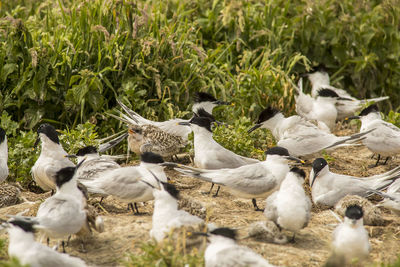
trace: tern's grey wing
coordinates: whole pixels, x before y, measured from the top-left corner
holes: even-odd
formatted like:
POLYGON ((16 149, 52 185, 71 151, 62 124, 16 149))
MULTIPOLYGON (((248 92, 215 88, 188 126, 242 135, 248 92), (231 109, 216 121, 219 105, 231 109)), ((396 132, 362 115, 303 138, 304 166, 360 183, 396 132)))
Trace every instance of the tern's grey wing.
POLYGON ((56 232, 61 235, 64 233, 67 234, 72 234, 78 232, 81 228, 86 218, 86 214, 83 210, 82 205, 82 201, 74 199, 64 199, 55 197, 51 197, 41 204, 37 213, 36 219, 40 222, 37 228, 42 229, 49 229, 56 232))
MULTIPOLYGON (((355 179, 348 179, 346 180, 338 179, 332 183, 332 189, 323 194, 316 196, 313 195, 313 199, 314 203, 319 204, 330 206, 334 206, 339 200, 348 195, 358 195, 364 197, 368 195, 369 189, 363 182, 359 180, 354 178, 355 179)), ((335 177, 339 179, 339 176, 335 177)))
POLYGON ((215 261, 211 263, 206 262, 206 267, 233 267, 231 266, 240 267, 246 267, 250 266, 255 267, 269 267, 274 265, 269 264, 267 260, 262 257, 248 248, 241 246, 236 246, 234 247, 230 247, 219 251, 215 256, 215 261))
POLYGON ((138 198, 145 194, 150 187, 146 184, 141 181, 142 175, 136 167, 127 167, 118 169, 108 172, 102 177, 97 186, 101 188, 105 193, 115 196, 123 200, 128 200, 138 198))
POLYGON ((267 169, 262 165, 264 163, 255 164, 247 165, 234 169, 222 169, 213 171, 209 171, 200 175, 210 178, 214 183, 219 184, 225 185, 230 188, 234 190, 253 195, 257 195, 262 194, 271 190, 277 187, 279 180, 278 182, 276 178, 271 171, 267 169))
POLYGON ((104 159, 100 157, 99 158, 86 161, 84 161, 80 167, 77 172, 78 179, 85 179, 90 180, 94 178, 101 173, 102 173, 109 170, 120 168, 119 164, 111 160, 104 159))
POLYGON ((287 130, 277 144, 278 145, 288 149, 290 155, 294 156, 298 156, 307 155, 319 152, 321 150, 331 144, 339 138, 333 135, 320 130, 314 125, 306 125, 298 127, 294 127, 287 130))

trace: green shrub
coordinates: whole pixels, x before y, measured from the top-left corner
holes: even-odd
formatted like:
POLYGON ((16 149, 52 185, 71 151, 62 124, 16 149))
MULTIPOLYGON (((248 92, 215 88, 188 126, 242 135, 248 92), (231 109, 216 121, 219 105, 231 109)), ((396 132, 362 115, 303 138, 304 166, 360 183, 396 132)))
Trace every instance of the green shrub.
POLYGON ((123 262, 123 265, 128 267, 139 266, 158 266, 162 267, 173 266, 180 267, 189 266, 191 267, 204 266, 203 254, 194 249, 188 253, 184 253, 182 249, 173 244, 170 240, 156 244, 155 242, 142 243, 141 246, 142 253, 138 254, 132 254, 128 255, 128 259, 123 262))

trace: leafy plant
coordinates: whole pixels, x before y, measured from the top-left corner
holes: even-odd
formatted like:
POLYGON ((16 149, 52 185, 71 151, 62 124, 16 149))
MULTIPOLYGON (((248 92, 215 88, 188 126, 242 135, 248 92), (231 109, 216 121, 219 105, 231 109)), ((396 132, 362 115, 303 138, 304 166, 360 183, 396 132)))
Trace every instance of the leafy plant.
POLYGON ((243 117, 233 122, 235 123, 227 125, 216 126, 213 131, 213 136, 216 141, 226 148, 240 155, 257 158, 263 161, 265 150, 270 147, 274 145, 273 136, 267 131, 260 130, 249 134, 247 132, 252 125, 249 118, 243 117))
POLYGON ((204 261, 202 253, 200 253, 195 249, 188 253, 184 253, 181 247, 174 245, 172 241, 164 241, 166 242, 156 243, 154 242, 142 243, 140 247, 143 253, 139 254, 132 254, 128 255, 128 260, 124 261, 123 265, 128 267, 135 266, 158 266, 162 267, 173 266, 181 267, 186 266, 204 266, 204 261))

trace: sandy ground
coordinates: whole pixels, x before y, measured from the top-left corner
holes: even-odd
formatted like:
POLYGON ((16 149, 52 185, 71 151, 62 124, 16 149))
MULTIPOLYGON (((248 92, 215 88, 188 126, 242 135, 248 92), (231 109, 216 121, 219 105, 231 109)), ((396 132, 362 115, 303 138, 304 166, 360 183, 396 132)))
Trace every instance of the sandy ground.
MULTIPOLYGON (((109 197, 103 201, 103 206, 108 212, 98 210, 105 222, 105 232, 101 233, 95 232, 86 242, 85 248, 87 252, 83 252, 79 240, 72 240, 67 248, 67 252, 81 258, 93 266, 118 266, 128 253, 140 253, 140 243, 149 240, 149 230, 151 229, 152 201, 139 206, 139 210, 146 213, 142 215, 133 215, 131 211, 127 211, 126 205, 109 197)), ((297 234, 295 242, 281 245, 256 241, 249 238, 241 239, 240 243, 250 247, 262 255, 273 264, 283 266, 321 266, 329 256, 332 231, 335 227, 337 221, 328 210, 322 210, 314 207, 311 220, 308 226, 297 234)), ((229 193, 227 189, 221 189, 219 196, 215 198, 204 194, 209 189, 210 185, 187 177, 182 177, 174 171, 168 169, 167 174, 181 190, 182 197, 191 199, 199 202, 206 207, 210 222, 213 222, 220 226, 228 226, 238 229, 241 237, 247 236, 247 226, 253 222, 266 220, 262 212, 254 211, 250 200, 236 198, 229 193)), ((358 176, 366 176, 384 172, 399 165, 400 159, 392 159, 386 166, 368 167, 376 162, 369 157, 373 154, 366 148, 362 146, 358 147, 340 148, 329 154, 332 159, 330 163, 331 171, 358 176)), ((382 210, 387 223, 385 226, 367 226, 372 248, 368 265, 384 262, 393 262, 400 251, 400 219, 386 210, 382 210)), ((6 214, 15 214, 30 207, 28 214, 34 215, 35 208, 26 202, 18 205, 0 209, 0 218, 4 219, 6 214)), ((23 196, 32 201, 39 201, 45 199, 49 194, 36 194, 29 192, 23 192, 23 196)), ((259 207, 264 206, 264 200, 258 199, 259 207)), ((309 173, 311 168, 309 164, 303 167, 309 173)), ((6 233, 1 233, 0 238, 7 238, 6 233)), ((290 238, 291 233, 283 232, 290 238)), ((343 131, 342 134, 346 134, 350 131, 343 131)), ((93 204, 98 200, 94 199, 93 204)))

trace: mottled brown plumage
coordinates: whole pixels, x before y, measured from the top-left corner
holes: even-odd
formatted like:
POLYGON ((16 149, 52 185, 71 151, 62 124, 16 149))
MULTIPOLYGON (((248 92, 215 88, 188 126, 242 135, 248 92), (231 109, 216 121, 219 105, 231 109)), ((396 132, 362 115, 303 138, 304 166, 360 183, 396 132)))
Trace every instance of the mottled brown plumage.
POLYGON ((10 184, 5 183, 1 183, 3 184, 0 184, 0 208, 1 208, 17 204, 19 201, 19 199, 20 191, 18 187, 10 184))
POLYGON ((163 131, 159 128, 155 126, 151 125, 130 125, 129 128, 128 144, 131 151, 139 155, 145 152, 152 152, 160 155, 163 157, 167 157, 175 155, 187 144, 182 138, 178 136, 172 135, 163 131))

